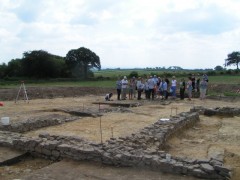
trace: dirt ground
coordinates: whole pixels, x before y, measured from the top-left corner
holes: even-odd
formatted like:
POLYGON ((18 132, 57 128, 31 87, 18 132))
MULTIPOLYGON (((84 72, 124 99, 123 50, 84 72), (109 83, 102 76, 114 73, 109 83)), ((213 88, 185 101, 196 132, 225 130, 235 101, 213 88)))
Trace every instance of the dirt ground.
MULTIPOLYGON (((101 120, 102 132, 102 142, 112 137, 126 136, 137 131, 161 118, 167 118, 177 113, 189 111, 193 106, 202 106, 211 108, 228 106, 231 107, 240 107, 240 101, 223 101, 207 99, 203 101, 196 99, 190 101, 186 100, 170 100, 165 104, 159 100, 149 101, 143 100, 139 101, 135 100, 127 100, 123 102, 142 102, 138 107, 126 108, 126 111, 118 111, 103 113, 103 117, 79 117, 79 120, 56 126, 48 127, 25 133, 26 136, 37 136, 42 132, 49 132, 50 134, 69 135, 75 135, 83 137, 91 141, 101 142, 100 125, 101 120)), ((224 162, 234 168, 234 175, 232 179, 237 180, 240 175, 240 117, 226 118, 200 116, 200 122, 193 127, 186 130, 171 138, 168 142, 165 150, 175 156, 181 156, 193 158, 207 158, 210 152, 216 150, 223 150, 225 155, 224 162)), ((79 109, 86 110, 102 111, 113 108, 108 105, 103 104, 99 106, 99 104, 93 104, 93 102, 104 102, 104 94, 102 91, 95 94, 87 95, 76 97, 60 97, 48 99, 31 99, 28 103, 20 99, 16 103, 13 101, 2 101, 5 105, 0 107, 0 117, 6 116, 10 117, 11 123, 22 121, 32 117, 42 116, 52 114, 63 114, 67 116, 71 116, 70 114, 53 111, 57 108, 79 109)), ((49 161, 36 159, 25 160, 25 161, 18 165, 14 165, 14 168, 22 168, 24 172, 31 172, 53 163, 49 161), (24 164, 24 162, 29 162, 24 164)), ((19 176, 11 167, 0 167, 0 178, 11 179, 16 175, 15 178, 19 176), (9 176, 7 172, 11 172, 9 176)), ((117 101, 114 95, 113 102, 117 101)))

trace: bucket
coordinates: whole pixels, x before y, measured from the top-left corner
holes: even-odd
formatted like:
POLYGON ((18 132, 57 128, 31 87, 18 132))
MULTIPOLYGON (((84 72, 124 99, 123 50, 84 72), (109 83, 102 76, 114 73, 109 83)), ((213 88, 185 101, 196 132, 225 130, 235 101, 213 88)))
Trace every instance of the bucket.
POLYGON ((2 125, 9 125, 10 122, 10 118, 8 117, 2 117, 1 120, 2 125))

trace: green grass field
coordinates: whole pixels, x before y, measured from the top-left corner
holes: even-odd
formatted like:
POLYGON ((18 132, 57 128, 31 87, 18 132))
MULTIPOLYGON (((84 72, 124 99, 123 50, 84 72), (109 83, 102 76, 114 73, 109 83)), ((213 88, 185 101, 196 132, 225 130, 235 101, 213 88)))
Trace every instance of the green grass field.
MULTIPOLYGON (((115 84, 116 80, 107 80, 87 81, 57 81, 45 80, 34 82, 36 81, 31 80, 31 81, 26 80, 25 83, 25 85, 32 86, 53 86, 68 87, 66 86, 75 87, 79 87, 77 86, 84 87, 115 87, 115 84)), ((214 84, 239 84, 240 86, 240 76, 209 76, 209 83, 214 84)), ((13 81, 1 81, 0 84, 0 88, 8 88, 15 87, 21 84, 21 82, 13 81)), ((180 79, 181 78, 177 78, 178 82, 180 79)), ((184 79, 187 80, 187 77, 184 79)))
MULTIPOLYGON (((75 86, 86 87, 115 87, 115 83, 116 81, 119 76, 129 76, 133 71, 137 73, 138 75, 139 76, 144 77, 155 74, 158 76, 163 77, 168 77, 170 80, 173 75, 175 75, 178 82, 179 82, 181 78, 185 78, 186 82, 188 80, 188 76, 191 74, 202 74, 205 72, 203 71, 199 72, 195 71, 185 70, 164 70, 144 69, 104 69, 106 70, 97 71, 93 71, 94 75, 94 79, 90 81, 84 81, 76 79, 63 79, 41 80, 25 80, 25 84, 28 86, 64 86, 77 87, 75 86)), ((209 83, 214 84, 239 84, 240 86, 240 75, 216 75, 214 76, 209 76, 209 83)), ((0 78, 0 88, 12 88, 20 85, 22 83, 18 80, 1 80, 0 78)))
MULTIPOLYGON (((50 80, 36 80, 38 81, 30 80, 25 80, 25 83, 26 87, 98 87, 115 88, 116 86, 116 81, 118 76, 114 77, 111 77, 110 80, 93 80, 89 81, 71 80, 65 80, 67 79, 61 80, 56 80, 58 79, 50 80)), ((239 85, 240 88, 240 76, 234 76, 224 75, 226 76, 220 75, 222 76, 209 76, 209 85, 214 84, 239 85)), ((0 88, 16 88, 20 87, 21 83, 20 81, 2 81, 4 80, 0 81, 0 88)), ((229 96, 240 96, 238 93, 230 92, 224 92, 224 95, 229 96)), ((209 94, 215 95, 217 93, 213 90, 209 90, 209 94)), ((177 77, 177 81, 179 82, 181 77, 177 77)), ((189 78, 184 76, 185 80, 189 78)), ((124 74, 128 75, 127 74, 126 71, 124 74)), ((106 77, 108 76, 103 76, 106 77)))

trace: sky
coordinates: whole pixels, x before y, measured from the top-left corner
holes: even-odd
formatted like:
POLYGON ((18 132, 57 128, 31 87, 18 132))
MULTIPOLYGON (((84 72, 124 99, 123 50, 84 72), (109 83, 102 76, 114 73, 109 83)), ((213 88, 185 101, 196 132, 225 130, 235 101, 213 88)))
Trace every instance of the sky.
POLYGON ((23 57, 23 53, 27 51, 40 50, 44 50, 52 54, 65 57, 68 51, 82 47, 88 48, 99 56, 102 68, 134 68, 178 66, 188 69, 198 69, 213 68, 219 65, 223 66, 228 54, 234 51, 240 51, 240 0, 0 0, 0 64, 9 62, 10 60, 23 57))

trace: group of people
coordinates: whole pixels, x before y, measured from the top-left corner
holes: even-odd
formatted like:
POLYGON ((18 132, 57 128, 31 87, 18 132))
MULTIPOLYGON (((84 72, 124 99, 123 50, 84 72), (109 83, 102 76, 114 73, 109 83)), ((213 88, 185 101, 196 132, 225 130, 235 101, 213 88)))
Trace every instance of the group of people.
POLYGON ((186 86, 188 97, 188 99, 191 100, 192 96, 192 92, 199 92, 200 94, 200 98, 201 100, 205 99, 207 91, 208 81, 208 76, 205 74, 204 73, 201 79, 200 78, 199 74, 196 79, 194 75, 194 74, 188 78, 187 84, 186 85, 184 79, 181 80, 180 85, 180 98, 183 99, 184 99, 184 94, 185 88, 186 86))
MULTIPOLYGON (((196 78, 193 73, 193 75, 189 77, 187 83, 183 77, 178 84, 177 80, 174 75, 170 81, 168 78, 162 78, 155 76, 149 76, 145 79, 141 77, 137 78, 133 77, 128 80, 126 76, 122 78, 119 77, 117 81, 116 80, 117 98, 119 100, 126 100, 128 94, 128 99, 131 100, 136 97, 138 100, 142 99, 143 93, 145 94, 145 99, 150 99, 154 100, 155 98, 166 99, 170 96, 175 100, 177 93, 177 88, 179 88, 180 99, 184 100, 185 96, 185 92, 187 90, 188 100, 191 100, 192 96, 192 92, 200 92, 200 99, 202 100, 205 98, 207 89, 208 81, 208 77, 205 73, 200 80, 199 74, 196 78)), ((106 95, 105 99, 109 101, 112 96, 112 93, 106 95), (110 94, 110 99, 109 97, 110 94)))
POLYGON ((125 75, 123 79, 119 78, 116 83, 117 87, 117 99, 120 100, 126 100, 127 98, 127 93, 129 99, 137 98, 139 100, 142 99, 142 95, 143 91, 145 94, 145 98, 148 99, 154 99, 156 91, 155 89, 159 82, 160 82, 156 75, 154 77, 150 76, 146 79, 145 80, 141 77, 135 78, 136 77, 132 77, 129 81, 125 75), (136 96, 137 93, 137 97, 136 96))

